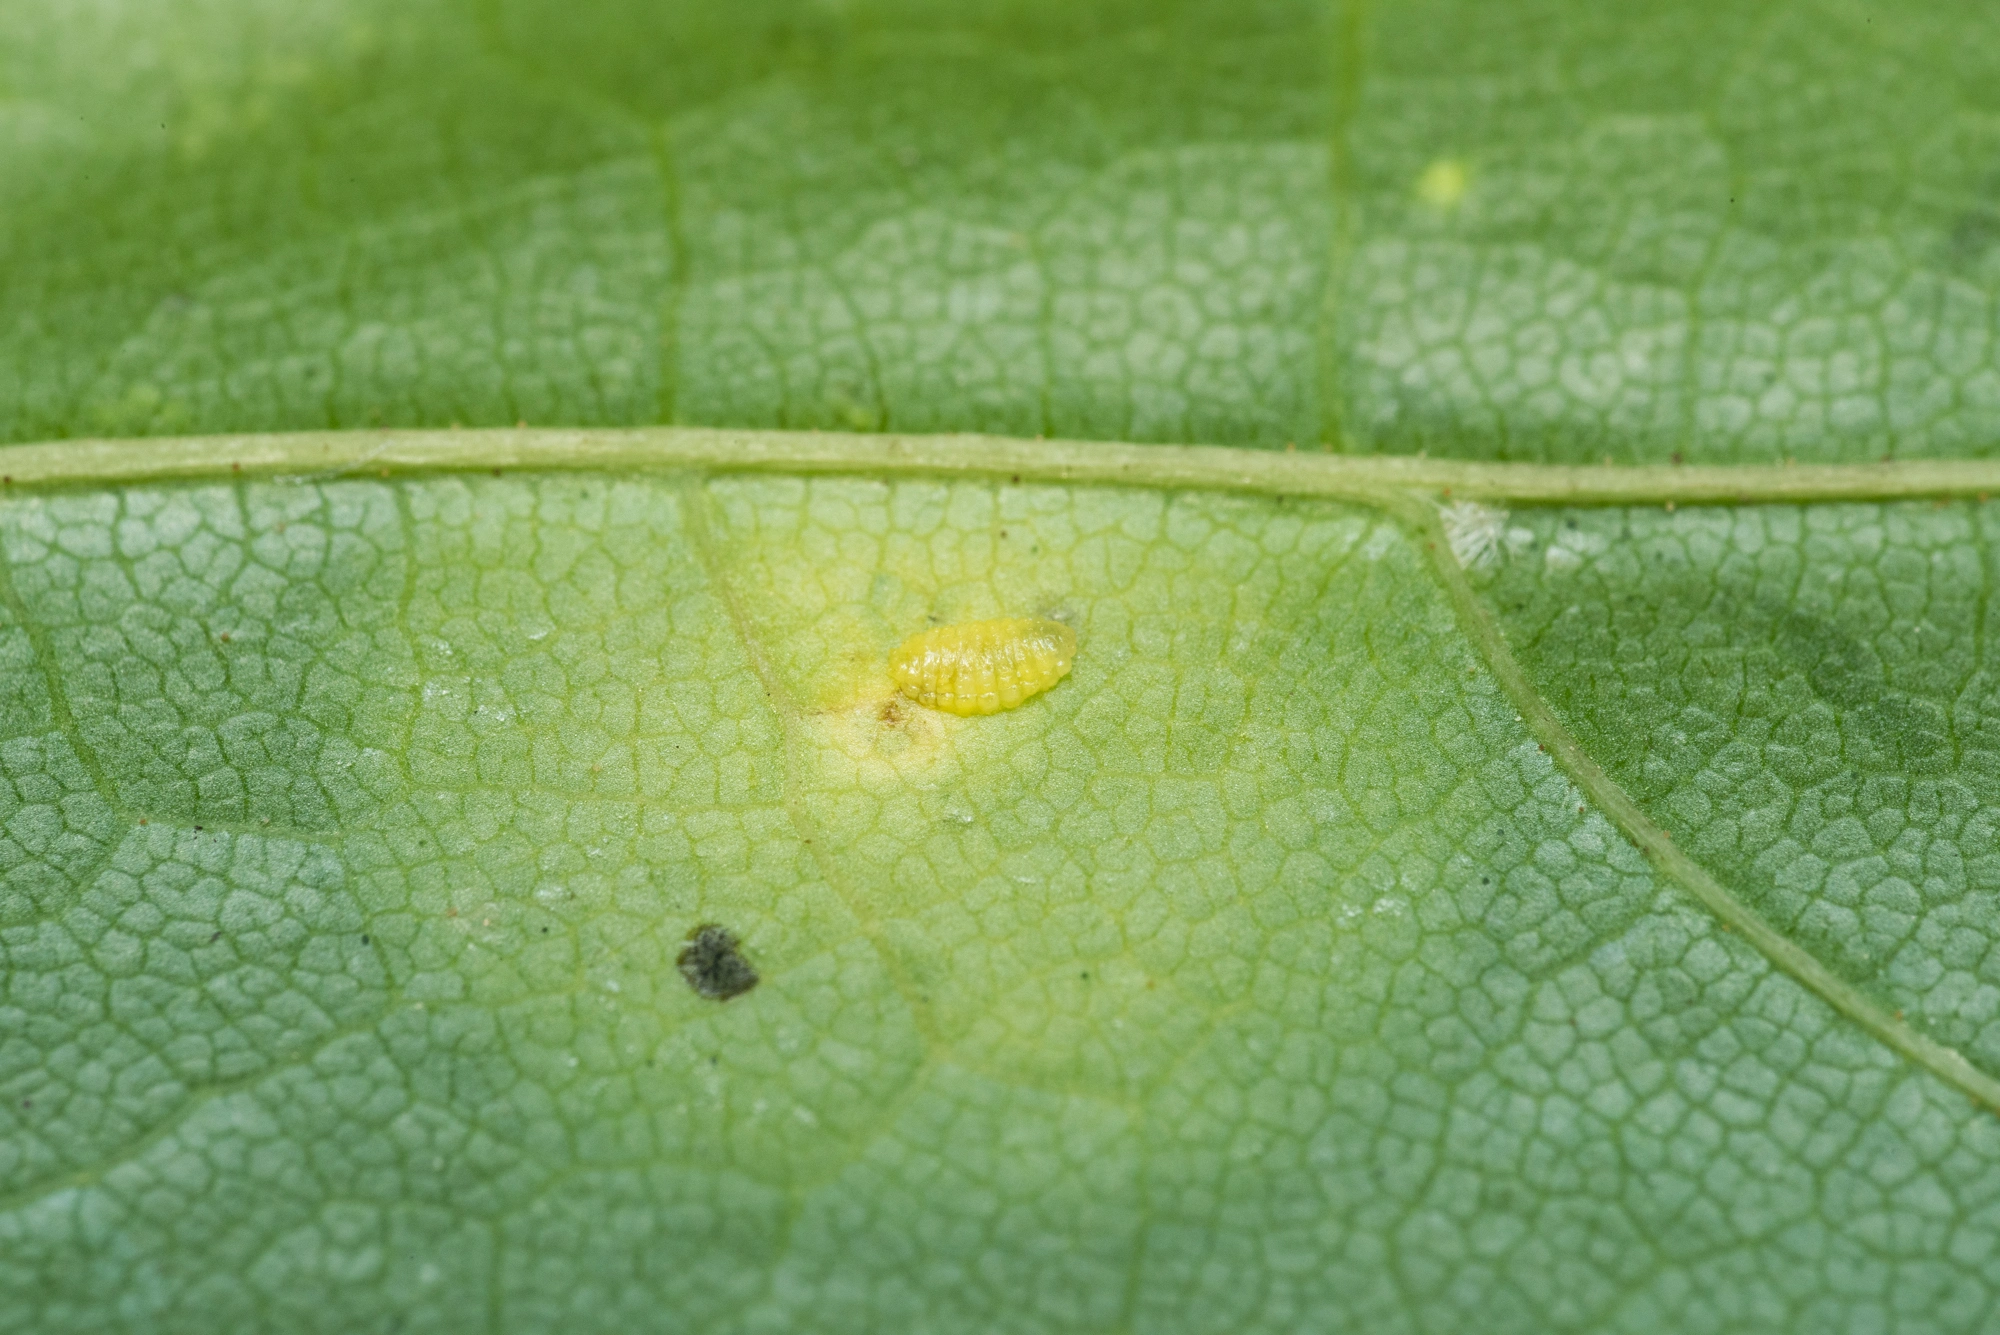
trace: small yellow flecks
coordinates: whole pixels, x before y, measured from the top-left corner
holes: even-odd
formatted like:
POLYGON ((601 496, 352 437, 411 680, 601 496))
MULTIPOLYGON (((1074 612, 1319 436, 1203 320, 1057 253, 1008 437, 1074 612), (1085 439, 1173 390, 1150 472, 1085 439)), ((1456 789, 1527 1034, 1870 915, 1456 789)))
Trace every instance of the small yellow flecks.
POLYGON ((1070 672, 1077 648, 1076 632, 1059 621, 1037 618, 1001 618, 934 628, 909 638, 890 655, 890 672, 902 695, 927 707, 963 716, 992 714, 1012 708, 1056 684, 1070 672))
POLYGON ((1428 165, 1418 179, 1416 189, 1417 196, 1427 203, 1440 209, 1453 209, 1460 203, 1469 188, 1469 171, 1464 162, 1456 159, 1438 159, 1428 165))

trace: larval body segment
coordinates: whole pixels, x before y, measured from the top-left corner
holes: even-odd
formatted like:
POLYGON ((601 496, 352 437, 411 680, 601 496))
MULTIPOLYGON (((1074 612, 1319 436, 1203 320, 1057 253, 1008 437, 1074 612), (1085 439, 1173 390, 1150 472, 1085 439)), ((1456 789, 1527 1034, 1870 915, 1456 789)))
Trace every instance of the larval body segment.
POLYGON ((1015 617, 971 622, 934 628, 910 637, 890 655, 891 675, 902 694, 921 705, 962 716, 987 715, 1013 708, 1056 684, 1071 671, 1077 648, 1077 636, 1069 626, 1051 619, 1015 617))

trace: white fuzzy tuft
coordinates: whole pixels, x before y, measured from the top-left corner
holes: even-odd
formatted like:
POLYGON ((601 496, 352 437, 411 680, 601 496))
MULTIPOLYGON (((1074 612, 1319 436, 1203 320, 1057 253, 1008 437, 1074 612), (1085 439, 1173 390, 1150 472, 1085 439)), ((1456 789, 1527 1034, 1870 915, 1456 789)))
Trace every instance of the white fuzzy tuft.
POLYGON ((1509 545, 1510 535, 1507 528, 1508 512, 1467 500, 1440 507, 1440 520, 1451 551, 1461 566, 1469 571, 1487 569, 1496 564, 1509 545))

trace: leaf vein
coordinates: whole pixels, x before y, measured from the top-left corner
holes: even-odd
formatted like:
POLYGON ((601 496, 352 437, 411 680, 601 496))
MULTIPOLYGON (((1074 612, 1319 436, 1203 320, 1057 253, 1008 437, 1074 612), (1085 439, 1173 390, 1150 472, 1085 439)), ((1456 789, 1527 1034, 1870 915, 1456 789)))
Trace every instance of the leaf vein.
POLYGON ((1958 1050, 1925 1036, 1895 1017, 1761 917, 1676 844, 1585 750, 1531 683, 1453 554, 1431 501, 1412 492, 1393 505, 1396 512, 1417 535, 1464 630, 1529 728, 1571 780, 1658 868, 1780 969, 1891 1049, 1995 1112, 2000 1112, 2000 1081, 1974 1067, 1958 1050))

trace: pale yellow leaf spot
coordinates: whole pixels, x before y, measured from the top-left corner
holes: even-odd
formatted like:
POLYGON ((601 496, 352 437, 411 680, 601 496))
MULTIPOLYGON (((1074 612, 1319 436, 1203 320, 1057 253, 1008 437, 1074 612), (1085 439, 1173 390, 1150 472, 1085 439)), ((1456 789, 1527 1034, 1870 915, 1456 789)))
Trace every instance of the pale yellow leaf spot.
POLYGON ((1469 189, 1470 174, 1465 162, 1455 159, 1438 159, 1428 165, 1416 181, 1416 193, 1422 201, 1442 211, 1457 207, 1469 189))

